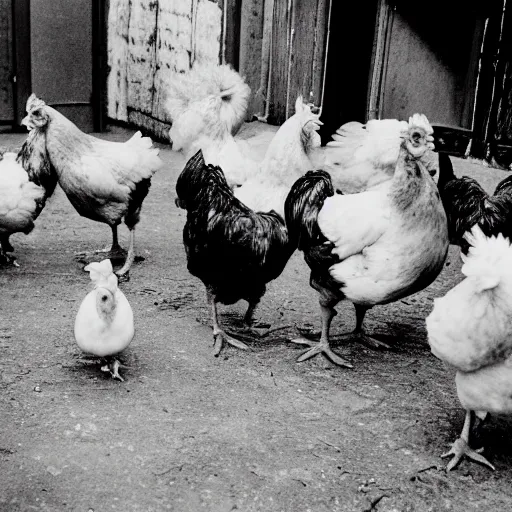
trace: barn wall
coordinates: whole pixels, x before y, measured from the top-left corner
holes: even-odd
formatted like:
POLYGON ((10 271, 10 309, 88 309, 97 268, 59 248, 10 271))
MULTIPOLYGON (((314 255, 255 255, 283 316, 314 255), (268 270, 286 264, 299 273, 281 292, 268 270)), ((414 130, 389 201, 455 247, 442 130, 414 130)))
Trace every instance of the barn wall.
POLYGON ((218 62, 222 43, 222 4, 207 0, 175 0, 171 2, 139 0, 110 0, 108 24, 108 63, 110 70, 107 81, 108 115, 112 119, 129 122, 146 129, 162 139, 167 139, 170 122, 164 107, 166 90, 176 74, 186 72, 196 60, 218 62))

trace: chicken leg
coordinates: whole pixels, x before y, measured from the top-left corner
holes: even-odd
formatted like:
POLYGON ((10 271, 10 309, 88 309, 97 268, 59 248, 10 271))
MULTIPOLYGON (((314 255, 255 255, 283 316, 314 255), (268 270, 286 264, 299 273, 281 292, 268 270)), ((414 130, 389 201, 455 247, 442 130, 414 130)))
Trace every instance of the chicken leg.
POLYGON ((473 412, 467 409, 466 413, 464 425, 460 436, 453 444, 449 451, 441 455, 442 459, 452 455, 454 456, 447 465, 447 471, 453 470, 465 455, 470 459, 485 465, 489 467, 490 469, 495 470, 495 468, 486 458, 481 455, 483 448, 473 450, 468 444, 473 412))
POLYGON ((312 347, 304 352, 297 358, 297 362, 301 362, 311 358, 321 353, 335 364, 349 368, 354 366, 333 352, 330 347, 329 336, 330 325, 334 317, 337 314, 333 306, 326 304, 320 303, 322 319, 322 324, 321 337, 318 343, 303 337, 291 340, 292 343, 307 345, 312 347))
POLYGON ((90 263, 89 259, 90 260, 94 260, 98 255, 102 255, 103 259, 107 258, 113 262, 117 261, 124 260, 126 256, 126 252, 120 245, 118 239, 118 229, 117 225, 113 225, 115 226, 111 226, 112 234, 112 244, 110 248, 111 249, 105 248, 92 251, 79 252, 75 254, 76 258, 80 261, 86 263, 90 263))
POLYGON ((214 346, 214 356, 218 357, 225 343, 227 343, 237 348, 244 350, 249 350, 250 348, 246 344, 227 335, 220 327, 218 321, 217 303, 214 294, 207 290, 207 299, 212 311, 214 346))
POLYGON ((370 307, 357 304, 354 304, 355 308, 356 316, 356 326, 353 332, 343 335, 344 336, 355 338, 360 342, 371 348, 378 349, 390 349, 391 347, 385 343, 378 340, 367 335, 363 327, 363 323, 366 313, 370 307))
POLYGON ((124 382, 123 377, 119 373, 119 368, 127 368, 126 366, 122 365, 118 359, 114 358, 106 358, 106 364, 100 368, 102 371, 111 373, 113 379, 116 379, 124 382))
POLYGON ((114 273, 121 278, 125 277, 126 278, 129 271, 133 263, 135 258, 134 245, 134 237, 135 229, 134 227, 130 229, 130 240, 128 252, 125 262, 122 268, 114 273))

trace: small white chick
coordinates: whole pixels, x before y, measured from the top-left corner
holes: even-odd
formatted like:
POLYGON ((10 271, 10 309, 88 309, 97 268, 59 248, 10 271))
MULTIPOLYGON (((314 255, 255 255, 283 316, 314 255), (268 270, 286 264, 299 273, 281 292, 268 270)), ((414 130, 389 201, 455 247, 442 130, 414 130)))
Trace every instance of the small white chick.
POLYGON ((77 344, 83 351, 110 361, 102 370, 111 372, 113 378, 124 380, 119 373, 120 362, 114 356, 125 350, 134 337, 134 325, 133 312, 129 303, 122 291, 118 287, 118 278, 113 272, 113 268, 110 260, 106 259, 100 262, 92 262, 83 269, 89 271, 91 280, 94 284, 94 289, 83 299, 76 317, 74 331, 77 344))

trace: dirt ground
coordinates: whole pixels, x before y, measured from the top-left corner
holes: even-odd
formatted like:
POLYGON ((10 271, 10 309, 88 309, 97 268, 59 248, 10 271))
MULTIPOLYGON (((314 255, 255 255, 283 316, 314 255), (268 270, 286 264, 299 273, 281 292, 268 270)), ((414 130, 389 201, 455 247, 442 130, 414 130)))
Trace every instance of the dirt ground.
MULTIPOLYGON (((293 327, 252 343, 251 353, 227 347, 218 359, 212 356, 212 336, 203 285, 187 272, 181 236, 185 215, 174 206, 175 181, 185 162, 162 145, 165 167, 155 175, 137 232, 136 249, 146 259, 132 268, 130 281, 121 285, 135 313, 136 335, 125 355, 124 383, 112 380, 95 360, 85 360, 73 340, 73 321, 79 305, 91 286, 74 253, 110 244, 109 227, 79 217, 59 188, 30 234, 11 237, 21 268, 0 268, 0 511, 150 512, 163 510, 228 512, 419 511, 509 510, 512 497, 512 424, 507 418, 493 417, 484 428, 480 441, 496 472, 463 460, 457 470, 447 475, 441 455, 460 433, 464 415, 456 396, 452 373, 430 353, 423 321, 431 309, 433 297, 442 295, 461 279, 459 255, 452 246, 443 274, 425 291, 391 305, 376 308, 367 315, 367 328, 394 346, 392 351, 371 351, 354 342, 346 342, 337 349, 355 365, 352 370, 338 368, 321 358, 295 363, 300 348, 287 341, 305 321, 319 328, 318 296, 308 285, 308 271, 300 252, 294 255, 282 276, 271 284, 259 311, 259 318, 275 325, 289 324, 293 327)), ((505 173, 468 161, 456 160, 455 171, 477 177, 490 189, 505 173)), ((344 333, 355 326, 352 305, 343 303, 333 324, 333 334, 344 333)), ((241 317, 245 303, 220 309, 227 326, 241 317)), ((0 135, 0 147, 9 147, 23 139, 17 135, 0 135)), ((128 133, 117 129, 101 137, 123 141, 128 133)), ((127 230, 123 228, 120 242, 127 244, 127 230)))

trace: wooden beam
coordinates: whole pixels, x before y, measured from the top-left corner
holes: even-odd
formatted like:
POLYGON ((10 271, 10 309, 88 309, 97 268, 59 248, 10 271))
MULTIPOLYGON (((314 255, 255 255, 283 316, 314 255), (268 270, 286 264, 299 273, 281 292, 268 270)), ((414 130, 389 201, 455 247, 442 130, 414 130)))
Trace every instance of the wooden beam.
POLYGON ((32 91, 31 60, 30 31, 30 0, 13 0, 12 4, 13 12, 13 33, 14 49, 13 47, 15 78, 14 96, 15 114, 15 127, 21 127, 21 122, 25 114, 26 102, 32 91))
POLYGON ((240 31, 242 4, 242 0, 219 0, 219 4, 223 10, 223 25, 222 38, 223 42, 221 50, 223 54, 221 57, 221 62, 227 63, 232 65, 234 69, 239 70, 240 56, 240 31))
POLYGON ((107 23, 110 0, 92 0, 92 7, 92 89, 93 129, 97 132, 105 131, 107 114, 107 96, 108 58, 108 34, 107 23))
POLYGON ((268 94, 268 123, 277 125, 281 124, 286 120, 287 102, 287 96, 289 77, 291 28, 292 0, 275 0, 274 3, 272 27, 272 41, 270 69, 270 84, 268 94))

